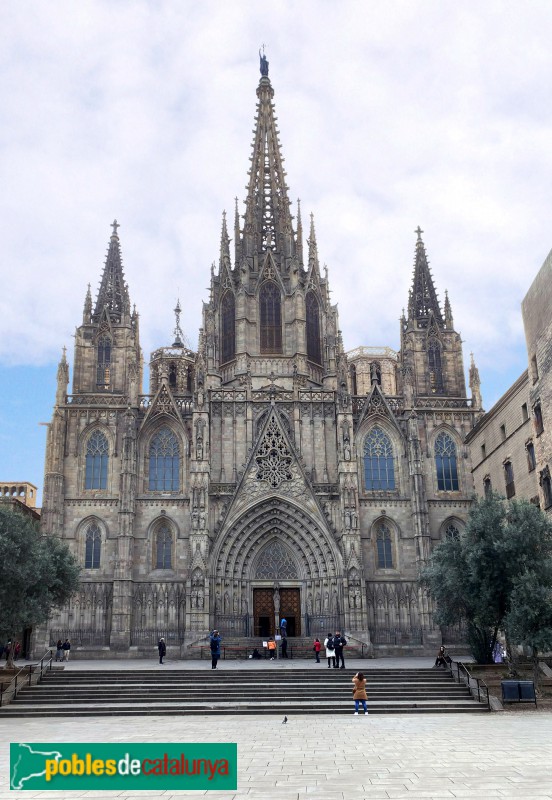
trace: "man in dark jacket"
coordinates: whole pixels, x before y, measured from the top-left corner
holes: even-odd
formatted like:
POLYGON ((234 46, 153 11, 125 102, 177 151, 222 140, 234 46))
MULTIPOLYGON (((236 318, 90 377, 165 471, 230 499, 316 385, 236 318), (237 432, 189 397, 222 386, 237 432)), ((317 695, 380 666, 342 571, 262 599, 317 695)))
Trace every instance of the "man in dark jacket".
POLYGON ((69 661, 71 646, 70 642, 68 638, 66 638, 62 646, 63 654, 63 660, 65 661, 69 661))
POLYGON ((212 669, 216 669, 218 660, 220 657, 220 645, 222 638, 219 634, 218 630, 214 630, 210 635, 210 646, 212 661, 212 669))
POLYGON ((160 639, 158 643, 159 661, 160 664, 163 664, 163 658, 165 657, 166 653, 166 644, 164 638, 160 638, 160 639))
POLYGON ((339 663, 341 659, 341 668, 344 669, 345 667, 343 648, 347 644, 346 640, 338 630, 333 638, 335 655, 335 663, 334 668, 339 668, 339 663))

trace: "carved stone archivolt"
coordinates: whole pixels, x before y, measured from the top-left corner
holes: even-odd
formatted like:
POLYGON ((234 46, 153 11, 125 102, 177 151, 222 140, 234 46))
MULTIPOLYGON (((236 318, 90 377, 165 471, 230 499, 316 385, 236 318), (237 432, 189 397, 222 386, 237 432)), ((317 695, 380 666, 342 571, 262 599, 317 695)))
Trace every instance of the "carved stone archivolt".
POLYGON ((292 553, 300 578, 313 579, 342 575, 342 558, 337 546, 327 530, 323 530, 303 508, 275 496, 250 508, 229 526, 227 531, 222 533, 217 543, 213 556, 216 563, 216 578, 243 580, 252 580, 262 551, 270 543, 278 541, 284 549, 292 553))

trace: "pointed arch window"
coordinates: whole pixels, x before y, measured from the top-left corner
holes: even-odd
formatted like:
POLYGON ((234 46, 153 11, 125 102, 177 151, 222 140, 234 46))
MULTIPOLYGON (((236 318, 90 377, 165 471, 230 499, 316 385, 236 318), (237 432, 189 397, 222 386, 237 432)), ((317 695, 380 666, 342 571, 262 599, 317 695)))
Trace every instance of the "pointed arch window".
POLYGON ((447 525, 445 532, 445 537, 449 539, 459 539, 460 535, 460 532, 458 528, 453 522, 447 525))
POLYGON ((357 387, 357 376, 356 367, 353 363, 350 368, 351 393, 353 396, 358 394, 357 387))
POLYGON ((157 528, 156 535, 156 550, 155 569, 172 569, 172 555, 173 537, 172 532, 167 523, 163 523, 157 528))
POLYGON ((85 489, 94 489, 105 490, 107 486, 107 476, 109 452, 108 442, 106 436, 100 431, 96 429, 90 436, 87 442, 86 453, 85 482, 85 489))
POLYGON ((376 535, 377 557, 377 566, 381 569, 393 569, 393 563, 392 538, 390 528, 384 523, 380 523, 377 529, 376 535))
POLYGON ((365 490, 370 491, 389 491, 395 489, 394 461, 392 445, 389 437, 380 427, 374 427, 367 436, 364 443, 364 462, 365 490))
POLYGON ((180 456, 180 448, 176 435, 167 427, 163 427, 155 434, 151 441, 149 451, 149 491, 179 491, 180 456))
POLYGON ((441 432, 437 437, 435 444, 435 459, 437 475, 438 491, 458 491, 459 487, 457 468, 457 455, 456 446, 451 436, 445 432, 441 432))
POLYGON ((281 308, 281 297, 280 290, 274 282, 270 281, 266 281, 261 287, 259 299, 260 311, 260 351, 264 354, 282 352, 282 331, 281 308))
POLYGON ((221 335, 221 362, 225 363, 231 360, 235 357, 235 299, 232 291, 226 291, 222 298, 220 315, 221 315, 220 325, 221 335))
POLYGON ((186 383, 187 391, 190 392, 192 391, 192 378, 193 374, 191 366, 188 366, 187 371, 187 379, 186 383))
POLYGON ((431 339, 428 344, 427 350, 428 356, 429 382, 431 392, 437 394, 443 394, 444 391, 442 370, 441 347, 439 343, 436 339, 431 339))
POLYGON ((110 336, 106 334, 102 334, 97 341, 97 386, 104 389, 109 387, 111 376, 111 359, 112 341, 110 336))
POLYGON ((171 389, 177 389, 177 374, 178 376, 177 366, 175 362, 171 362, 169 365, 169 370, 168 377, 169 385, 171 389))
POLYGON ((101 531, 96 523, 91 523, 86 530, 85 541, 85 569, 97 569, 100 567, 101 549, 101 531))
POLYGON ((320 318, 320 308, 318 300, 313 291, 308 291, 306 298, 306 327, 307 349, 307 355, 310 360, 317 364, 321 364, 320 318))

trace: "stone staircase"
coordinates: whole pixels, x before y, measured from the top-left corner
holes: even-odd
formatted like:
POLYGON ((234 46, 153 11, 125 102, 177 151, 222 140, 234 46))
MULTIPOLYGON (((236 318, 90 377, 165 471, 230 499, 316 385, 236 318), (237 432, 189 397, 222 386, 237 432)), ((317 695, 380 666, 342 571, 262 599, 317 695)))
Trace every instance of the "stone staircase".
MULTIPOLYGON (((0 709, 0 718, 13 717, 172 715, 271 714, 351 714, 353 710, 351 678, 355 669, 329 670, 324 667, 284 669, 270 662, 257 662, 254 667, 224 671, 223 667, 213 671, 209 668, 178 670, 69 670, 48 672, 40 684, 23 688, 12 703, 0 709)), ((366 671, 370 714, 480 713, 488 710, 487 705, 474 700, 466 687, 455 683, 449 671, 426 669, 372 669, 366 671)))

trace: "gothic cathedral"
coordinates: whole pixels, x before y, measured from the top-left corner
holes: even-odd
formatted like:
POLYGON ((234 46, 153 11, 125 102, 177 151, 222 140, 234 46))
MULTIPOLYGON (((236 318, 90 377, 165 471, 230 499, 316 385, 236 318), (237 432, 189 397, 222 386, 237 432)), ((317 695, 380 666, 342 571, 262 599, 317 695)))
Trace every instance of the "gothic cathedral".
POLYGON ((470 371, 471 398, 466 394, 461 337, 455 330, 448 296, 441 308, 418 228, 412 289, 400 323, 400 349, 364 347, 345 352, 326 269, 321 272, 312 215, 305 249, 300 207, 291 215, 267 61, 263 61, 258 89, 253 148, 244 213, 235 208, 233 247, 223 215, 218 269, 213 269, 196 352, 188 347, 180 327, 178 303, 174 342, 153 352, 149 364, 149 392, 143 395, 139 319, 123 275, 118 225, 114 223, 98 295, 94 303, 89 287, 75 344, 72 393, 68 395, 69 367, 64 353, 58 368, 56 403, 48 434, 42 523, 45 533, 62 535, 82 565, 81 590, 38 636, 37 649, 67 636, 90 657, 113 654, 130 657, 149 652, 163 635, 172 654, 189 657, 214 626, 229 640, 271 636, 285 615, 289 637, 313 637, 339 628, 371 654, 427 651, 452 634, 434 626, 431 601, 418 585, 419 568, 439 539, 457 535, 465 523, 473 491, 468 454, 463 442, 482 410, 476 365, 470 371))

